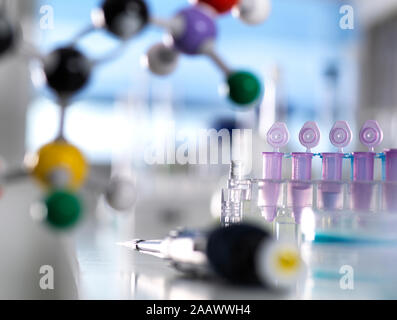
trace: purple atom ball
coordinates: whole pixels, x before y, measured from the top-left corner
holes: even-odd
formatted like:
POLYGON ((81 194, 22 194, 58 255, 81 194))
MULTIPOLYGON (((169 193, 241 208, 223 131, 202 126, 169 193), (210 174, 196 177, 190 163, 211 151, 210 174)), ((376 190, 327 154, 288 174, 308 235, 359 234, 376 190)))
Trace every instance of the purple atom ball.
POLYGON ((198 7, 190 7, 183 10, 178 13, 177 17, 182 19, 184 28, 179 35, 173 34, 175 47, 181 52, 192 55, 201 53, 205 45, 215 39, 217 32, 214 20, 208 13, 198 7))

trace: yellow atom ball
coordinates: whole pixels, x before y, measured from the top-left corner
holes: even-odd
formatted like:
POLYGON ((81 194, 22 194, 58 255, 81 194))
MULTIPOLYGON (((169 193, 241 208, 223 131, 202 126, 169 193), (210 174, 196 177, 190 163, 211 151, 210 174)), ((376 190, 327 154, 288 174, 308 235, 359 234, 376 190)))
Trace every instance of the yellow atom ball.
POLYGON ((46 187, 66 187, 72 189, 78 189, 83 184, 88 170, 86 161, 79 149, 63 140, 59 140, 43 146, 37 153, 35 158, 35 162, 32 167, 32 176, 46 187))

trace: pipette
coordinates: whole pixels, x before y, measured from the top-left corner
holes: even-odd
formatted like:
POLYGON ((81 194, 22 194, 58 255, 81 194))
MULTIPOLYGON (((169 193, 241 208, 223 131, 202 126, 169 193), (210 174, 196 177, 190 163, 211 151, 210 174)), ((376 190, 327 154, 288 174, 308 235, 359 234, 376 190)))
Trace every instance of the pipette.
POLYGON ((306 152, 296 152, 292 153, 292 182, 290 183, 289 192, 292 209, 296 224, 299 224, 303 208, 308 207, 312 207, 312 188, 310 183, 312 171, 312 162, 313 154, 310 150, 319 144, 320 138, 320 132, 316 123, 311 121, 307 121, 299 132, 299 140, 302 145, 306 147, 306 152))
POLYGON ((279 196, 282 176, 282 166, 283 154, 279 150, 287 144, 289 140, 289 133, 286 124, 281 122, 276 122, 270 129, 267 134, 267 143, 273 147, 273 152, 262 152, 263 160, 263 178, 265 181, 260 182, 259 191, 258 206, 261 208, 262 214, 268 222, 272 222, 275 218, 277 214, 277 204, 279 196))
POLYGON ((366 211, 370 210, 372 198, 373 184, 372 182, 374 178, 374 161, 376 154, 373 149, 383 141, 383 133, 377 121, 373 120, 369 120, 365 122, 360 131, 359 137, 362 144, 368 147, 369 151, 367 152, 353 152, 352 166, 353 168, 352 197, 351 196, 353 210, 366 211))
POLYGON ((352 132, 347 121, 337 121, 332 128, 329 135, 330 140, 333 145, 338 148, 338 152, 334 153, 321 153, 322 161, 322 181, 319 185, 319 206, 321 209, 332 210, 342 209, 343 205, 343 197, 341 179, 342 181, 342 170, 344 155, 343 148, 349 145, 352 139, 352 132))
POLYGON ((163 259, 169 260, 176 269, 194 275, 206 276, 217 275, 230 282, 238 284, 259 284, 271 288, 288 288, 296 282, 304 270, 304 266, 298 249, 292 244, 274 241, 269 232, 255 226, 244 224, 240 224, 224 228, 218 228, 208 232, 192 231, 186 230, 171 232, 169 236, 162 240, 134 240, 119 244, 140 252, 156 256, 163 259))

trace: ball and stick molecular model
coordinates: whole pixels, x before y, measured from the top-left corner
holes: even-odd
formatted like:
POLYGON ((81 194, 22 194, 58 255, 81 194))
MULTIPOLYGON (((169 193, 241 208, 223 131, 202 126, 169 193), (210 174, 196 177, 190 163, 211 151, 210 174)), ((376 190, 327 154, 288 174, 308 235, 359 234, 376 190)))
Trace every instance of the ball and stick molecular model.
MULTIPOLYGON (((129 40, 141 32, 150 24, 156 25, 166 29, 172 41, 168 43, 159 43, 150 48, 145 57, 146 65, 151 72, 157 75, 169 75, 177 66, 179 54, 196 55, 207 55, 225 75, 230 100, 237 105, 244 107, 253 105, 261 96, 262 85, 255 75, 246 71, 234 71, 218 56, 215 50, 217 31, 215 19, 219 15, 232 11, 234 15, 247 24, 258 24, 267 19, 270 9, 269 0, 195 0, 193 5, 181 10, 170 21, 153 17, 146 3, 142 0, 104 0, 101 7, 92 11, 92 25, 82 31, 66 46, 58 48, 46 55, 41 55, 31 46, 27 49, 29 58, 37 58, 41 64, 47 85, 55 95, 61 111, 59 133, 55 140, 43 146, 25 165, 26 173, 40 183, 48 193, 43 202, 46 220, 54 228, 63 229, 74 226, 81 215, 82 205, 76 193, 85 181, 88 173, 88 164, 80 150, 68 142, 64 136, 65 113, 72 97, 87 85, 96 66, 116 57, 120 49, 100 59, 91 59, 76 48, 76 43, 83 37, 95 30, 104 29, 120 40, 122 46, 129 40)), ((127 196, 136 189, 134 183, 126 177, 116 177, 112 178, 104 193, 108 204, 116 210, 125 210, 134 205, 135 195, 127 196)), ((4 15, 0 15, 0 23, 2 30, 0 34, 0 56, 15 49, 20 43, 24 44, 19 28, 8 21, 4 15)))
POLYGON ((217 35, 217 29, 215 21, 216 16, 227 12, 234 9, 237 15, 244 21, 251 24, 256 24, 262 22, 267 18, 270 6, 268 1, 254 0, 200 0, 195 1, 197 5, 181 10, 175 17, 168 21, 152 18, 149 20, 154 24, 164 27, 168 32, 172 40, 170 44, 160 43, 153 46, 148 52, 146 56, 146 64, 152 73, 159 75, 166 75, 174 71, 177 66, 178 58, 181 53, 189 55, 195 55, 202 54, 208 56, 219 68, 225 75, 228 90, 228 94, 231 101, 240 106, 251 106, 259 97, 261 93, 261 84, 257 78, 252 73, 245 71, 233 71, 226 64, 217 54, 215 50, 215 43, 217 35))

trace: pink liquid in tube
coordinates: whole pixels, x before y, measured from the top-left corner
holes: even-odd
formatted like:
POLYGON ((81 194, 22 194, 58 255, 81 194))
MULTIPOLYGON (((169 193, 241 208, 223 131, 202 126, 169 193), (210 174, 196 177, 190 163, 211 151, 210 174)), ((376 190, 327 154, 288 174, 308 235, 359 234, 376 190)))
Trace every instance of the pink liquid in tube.
POLYGON ((299 224, 301 218, 302 212, 305 207, 312 207, 312 187, 311 182, 312 162, 313 154, 306 152, 304 153, 292 153, 292 180, 293 180, 290 184, 289 192, 292 203, 292 209, 296 224, 299 224))
POLYGON ((308 152, 301 152, 303 153, 295 152, 297 153, 292 153, 292 180, 311 180, 312 166, 312 160, 313 154, 308 152))
POLYGON ((353 178, 351 194, 352 198, 352 206, 354 210, 363 211, 369 211, 371 207, 371 202, 373 191, 373 184, 370 182, 373 181, 374 175, 374 166, 375 152, 353 152, 353 178))
POLYGON ((291 202, 293 215, 297 224, 300 224, 303 208, 312 207, 313 191, 311 180, 312 168, 312 162, 313 154, 310 149, 317 146, 320 140, 320 132, 316 123, 310 121, 305 123, 299 133, 299 141, 306 148, 306 152, 298 152, 292 153, 292 181, 289 186, 289 197, 291 202))
POLYGON ((263 176, 264 180, 260 186, 261 196, 258 205, 261 207, 262 213, 267 222, 271 222, 274 220, 277 214, 277 206, 280 192, 282 175, 282 165, 283 153, 277 152, 263 152, 263 176))
POLYGON ((336 121, 331 130, 329 136, 330 141, 339 151, 335 153, 321 153, 322 161, 322 181, 319 185, 318 202, 318 208, 330 211, 339 210, 343 208, 342 170, 344 155, 343 148, 350 144, 352 137, 352 132, 349 124, 345 121, 336 121))
POLYGON ((361 143, 369 148, 369 152, 353 152, 353 181, 351 187, 351 193, 352 209, 359 211, 370 211, 374 185, 372 182, 374 178, 374 162, 376 154, 374 151, 374 147, 380 144, 383 139, 383 133, 378 123, 373 120, 366 121, 361 129, 359 134, 361 143))
POLYGON ((384 183, 384 205, 386 210, 391 213, 397 213, 397 149, 391 149, 385 151, 385 177, 386 181, 384 183))
POLYGON ((263 179, 259 185, 259 191, 258 204, 266 221, 271 222, 274 220, 277 214, 277 207, 281 186, 283 153, 279 152, 279 148, 285 146, 289 140, 289 133, 285 124, 280 122, 276 122, 267 133, 267 142, 274 148, 275 152, 263 152, 263 179))
POLYGON ((343 205, 342 181, 342 167, 343 163, 344 155, 343 153, 322 153, 322 181, 319 185, 319 208, 326 210, 338 210, 342 209, 343 205))
POLYGON ((385 162, 386 168, 385 166, 386 173, 385 171, 386 177, 386 181, 396 181, 397 183, 397 149, 391 149, 385 151, 385 162))
POLYGON ((343 162, 344 154, 340 153, 323 153, 321 154, 322 158, 322 180, 329 181, 340 181, 342 178, 342 166, 343 162))

